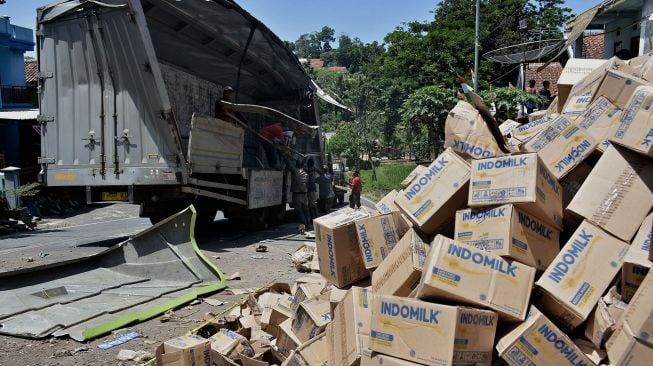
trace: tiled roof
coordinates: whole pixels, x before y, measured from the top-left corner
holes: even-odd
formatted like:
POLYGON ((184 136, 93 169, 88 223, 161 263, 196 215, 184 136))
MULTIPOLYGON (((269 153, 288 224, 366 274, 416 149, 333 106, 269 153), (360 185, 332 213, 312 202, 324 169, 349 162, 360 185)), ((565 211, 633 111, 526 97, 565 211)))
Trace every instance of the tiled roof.
POLYGON ((32 60, 26 60, 25 63, 25 74, 26 82, 29 83, 35 82, 37 81, 37 77, 38 69, 37 62, 32 60))
POLYGON ((583 41, 582 50, 582 58, 593 59, 604 59, 604 43, 605 37, 603 32, 587 32, 583 34, 582 43, 583 41))
POLYGON ((536 80, 536 88, 538 91, 542 89, 542 85, 543 81, 548 80, 550 84, 551 95, 557 95, 557 82, 562 72, 562 65, 558 62, 553 62, 541 71, 537 73, 538 68, 544 64, 542 63, 529 63, 525 74, 526 86, 528 86, 528 81, 532 79, 536 80))
POLYGON ((316 70, 324 67, 324 61, 320 59, 309 59, 309 64, 311 68, 316 70))
POLYGON ((343 66, 332 66, 327 68, 329 70, 340 73, 344 73, 347 72, 347 68, 343 66))

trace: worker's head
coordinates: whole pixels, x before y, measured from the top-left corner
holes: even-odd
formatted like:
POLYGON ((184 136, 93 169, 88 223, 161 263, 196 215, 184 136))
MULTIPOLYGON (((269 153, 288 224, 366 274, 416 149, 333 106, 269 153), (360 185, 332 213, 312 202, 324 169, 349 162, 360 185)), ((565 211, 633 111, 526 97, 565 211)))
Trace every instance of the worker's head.
POLYGON ((311 157, 310 158, 309 157, 307 161, 307 165, 310 169, 311 168, 315 166, 315 163, 312 157, 311 157))
POLYGON ((529 81, 529 86, 530 88, 534 88, 536 84, 536 80, 532 79, 530 80, 529 81))
POLYGON ((355 175, 355 177, 360 175, 360 174, 359 170, 354 170, 353 175, 354 177, 355 175))
POLYGON ((325 172, 323 173, 329 172, 329 167, 327 165, 323 165, 322 168, 322 172, 325 172))
POLYGON ((548 80, 544 80, 546 81, 543 81, 543 88, 546 90, 548 90, 550 86, 550 82, 548 80))
POLYGON ((232 101, 234 90, 231 86, 225 86, 223 89, 223 98, 221 98, 225 101, 232 101))

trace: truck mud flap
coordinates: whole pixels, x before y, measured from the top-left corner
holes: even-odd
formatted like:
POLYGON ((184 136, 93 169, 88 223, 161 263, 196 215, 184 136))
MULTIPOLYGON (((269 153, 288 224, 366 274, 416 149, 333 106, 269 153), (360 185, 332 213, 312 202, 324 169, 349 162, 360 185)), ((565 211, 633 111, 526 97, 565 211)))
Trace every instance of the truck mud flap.
POLYGON ((67 335, 76 340, 81 341, 97 337, 130 324, 150 319, 205 294, 219 291, 227 287, 224 274, 207 259, 198 247, 194 235, 196 212, 194 207, 190 206, 179 213, 138 234, 98 254, 74 261, 3 274, 0 278, 0 334, 32 338, 42 338, 50 335, 59 336, 67 335))

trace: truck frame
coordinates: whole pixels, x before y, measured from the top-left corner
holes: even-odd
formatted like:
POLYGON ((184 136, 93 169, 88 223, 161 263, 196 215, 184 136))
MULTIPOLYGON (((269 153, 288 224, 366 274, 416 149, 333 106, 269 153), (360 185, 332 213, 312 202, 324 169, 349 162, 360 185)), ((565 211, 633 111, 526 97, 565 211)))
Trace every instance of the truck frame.
POLYGON ((156 0, 68 0, 37 9, 37 44, 41 137, 41 181, 48 187, 85 188, 87 201, 124 200, 141 204, 141 215, 157 222, 193 203, 201 221, 212 221, 218 209, 228 217, 245 218, 260 224, 280 220, 285 213, 290 178, 286 170, 267 166, 257 131, 267 124, 278 122, 297 133, 295 155, 319 156, 318 167, 325 160, 316 98, 321 90, 312 81, 296 57, 272 31, 231 0, 195 1, 156 0), (221 103, 231 109, 231 122, 212 117, 226 86, 235 88, 235 103, 221 103))

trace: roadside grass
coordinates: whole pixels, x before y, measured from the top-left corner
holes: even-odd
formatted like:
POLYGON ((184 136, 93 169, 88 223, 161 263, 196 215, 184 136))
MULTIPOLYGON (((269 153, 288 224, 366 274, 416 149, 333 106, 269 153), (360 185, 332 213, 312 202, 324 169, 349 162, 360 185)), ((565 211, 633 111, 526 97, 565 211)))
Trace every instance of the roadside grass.
POLYGON ((397 190, 401 189, 400 183, 415 167, 416 165, 412 163, 403 163, 399 164, 394 164, 382 165, 376 168, 376 180, 373 180, 373 170, 361 170, 360 174, 363 184, 363 195, 369 199, 377 202, 393 189, 397 190))

